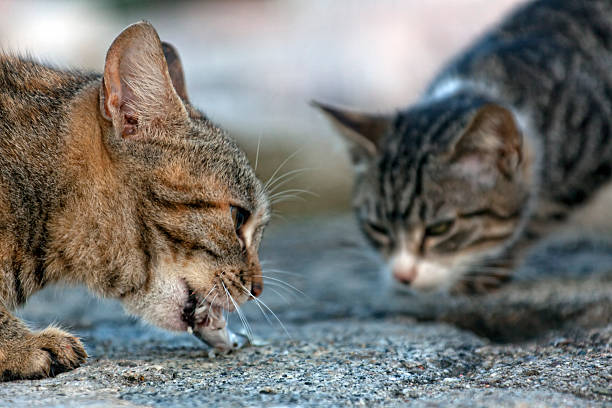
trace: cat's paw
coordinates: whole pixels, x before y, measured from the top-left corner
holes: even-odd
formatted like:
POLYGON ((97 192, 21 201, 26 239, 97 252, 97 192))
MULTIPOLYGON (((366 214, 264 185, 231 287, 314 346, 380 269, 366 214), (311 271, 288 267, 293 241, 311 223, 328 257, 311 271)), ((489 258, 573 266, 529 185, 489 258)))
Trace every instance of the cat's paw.
POLYGON ((86 361, 87 354, 81 342, 75 337, 59 329, 51 327, 37 333, 33 333, 20 341, 12 344, 4 352, 3 361, 0 362, 0 379, 4 381, 19 379, 37 379, 49 377, 77 368, 86 361))
POLYGON ((499 289, 506 284, 511 281, 512 277, 510 272, 499 272, 488 274, 476 273, 464 275, 461 280, 457 282, 451 290, 451 293, 456 294, 478 295, 493 292, 499 289))

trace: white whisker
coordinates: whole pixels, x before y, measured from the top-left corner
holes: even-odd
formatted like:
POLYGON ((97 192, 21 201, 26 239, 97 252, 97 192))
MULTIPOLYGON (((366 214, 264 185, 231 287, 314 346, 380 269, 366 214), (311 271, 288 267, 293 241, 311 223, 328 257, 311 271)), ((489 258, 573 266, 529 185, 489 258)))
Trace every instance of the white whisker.
POLYGON ((273 273, 284 274, 303 278, 304 276, 301 274, 293 272, 277 269, 266 269, 265 272, 268 273, 273 273))
POLYGON ((304 293, 304 292, 292 285, 280 279, 267 276, 259 275, 265 279, 271 280, 277 282, 290 288, 304 296, 310 299, 310 297, 304 293))
POLYGON ((251 328, 241 310, 239 306, 235 301, 229 292, 229 291, 222 281, 221 282, 226 293, 229 298, 234 306, 237 313, 247 333, 248 340, 252 343, 253 341, 253 334, 251 328))
POLYGON ((291 296, 295 299, 296 292, 289 291, 291 290, 285 286, 279 284, 279 283, 269 281, 267 282, 266 283, 266 287, 271 288, 269 289, 276 288, 283 291, 283 293, 287 295, 287 296, 291 296))
MULTIPOLYGON (((262 301, 253 295, 240 283, 240 284, 247 295, 248 295, 255 301, 258 306, 261 305, 267 309, 273 316, 278 322, 281 327, 289 338, 292 339, 292 337, 291 336, 282 322, 274 312, 262 301)), ((265 312, 263 316, 266 316, 265 312)))
MULTIPOLYGON (((226 306, 225 310, 228 311, 229 309, 229 294, 226 289, 222 279, 220 279, 220 283, 221 282, 224 289, 225 289, 226 301, 226 306)), ((228 322, 229 324, 229 320, 228 318, 228 322)))
POLYGON ((315 193, 308 190, 293 188, 294 189, 289 189, 278 192, 270 195, 269 198, 271 200, 288 195, 288 193, 297 193, 306 194, 310 195, 314 197, 319 197, 319 195, 315 193))
POLYGON ((264 302, 257 298, 254 298, 254 301, 258 304, 260 304, 268 310, 278 322, 281 327, 289 339, 292 339, 292 337, 289 333, 285 326, 275 313, 267 306, 264 302))
POLYGON ((209 295, 210 295, 215 288, 216 287, 216 283, 210 290, 204 298, 199 302, 198 307, 199 307, 204 304, 209 295))
POLYGON ((269 186, 273 183, 275 182, 274 178, 287 162, 297 155, 302 149, 300 148, 292 154, 285 159, 277 168, 273 173, 265 184, 264 183, 263 189, 267 191, 269 186))
POLYGON ((271 216, 271 218, 277 217, 278 218, 285 222, 287 221, 287 218, 279 213, 278 211, 272 211, 271 216))
POLYGON ((270 200, 270 203, 274 205, 279 203, 291 200, 297 200, 305 202, 306 201, 303 197, 296 195, 288 195, 272 200, 270 200))
POLYGON ((207 314, 211 315, 210 314, 212 311, 212 306, 217 297, 218 297, 219 293, 216 293, 212 300, 211 301, 209 305, 208 311, 207 314))
MULTIPOLYGON (((274 326, 272 322, 264 310, 259 303, 255 302, 255 303, 258 307, 262 313, 262 314, 270 326, 274 326)), ((245 293, 252 298, 255 299, 255 296, 242 285, 242 283, 239 283, 245 293)))
POLYGON ((304 172, 310 170, 314 170, 314 168, 302 168, 298 169, 295 169, 287 172, 280 176, 272 183, 268 187, 268 193, 272 193, 282 186, 300 176, 304 172))
POLYGON ((256 152, 256 156, 255 160, 254 171, 256 172, 258 167, 258 163, 260 150, 261 137, 261 133, 258 138, 258 140, 256 152))
POLYGON ((268 287, 268 289, 272 291, 278 296, 286 303, 289 305, 291 304, 285 296, 279 291, 275 289, 273 288, 275 287, 268 287))

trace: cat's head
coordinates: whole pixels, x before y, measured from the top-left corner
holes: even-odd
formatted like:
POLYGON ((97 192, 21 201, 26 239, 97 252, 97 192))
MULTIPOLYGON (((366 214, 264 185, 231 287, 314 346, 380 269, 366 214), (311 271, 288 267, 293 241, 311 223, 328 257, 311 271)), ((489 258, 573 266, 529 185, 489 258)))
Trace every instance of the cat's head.
POLYGON ((498 252, 510 241, 521 224, 529 193, 528 161, 523 156, 522 136, 511 112, 503 107, 483 101, 457 98, 430 102, 392 116, 363 114, 318 104, 350 143, 350 151, 356 174, 353 203, 361 228, 368 239, 385 257, 396 280, 418 289, 447 289, 459 281, 466 272, 473 272, 481 261, 498 252))
POLYGON ((258 248, 269 217, 269 203, 265 191, 245 156, 232 139, 191 106, 187 96, 181 64, 176 52, 170 45, 161 43, 155 30, 150 24, 143 22, 127 27, 113 42, 107 54, 102 85, 99 96, 104 145, 112 164, 108 179, 119 178, 124 201, 136 204, 124 206, 118 201, 115 212, 123 211, 127 223, 116 227, 125 229, 127 250, 139 255, 133 265, 121 265, 122 269, 134 282, 123 276, 118 279, 129 280, 118 295, 128 310, 162 327, 173 330, 199 329, 223 324, 221 309, 232 310, 242 303, 259 295, 263 288, 261 267, 258 258, 258 248), (132 241, 138 242, 135 249, 130 247, 132 241))

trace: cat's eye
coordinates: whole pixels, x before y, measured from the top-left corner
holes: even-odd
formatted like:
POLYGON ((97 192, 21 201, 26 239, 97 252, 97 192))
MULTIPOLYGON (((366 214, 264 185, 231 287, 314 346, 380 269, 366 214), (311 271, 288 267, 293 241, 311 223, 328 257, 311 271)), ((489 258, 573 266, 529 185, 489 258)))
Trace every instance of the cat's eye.
POLYGON ((436 223, 427 227, 425 232, 426 236, 439 236, 444 234, 448 232, 452 227, 454 223, 454 220, 446 220, 448 221, 444 221, 436 223))
POLYGON ((246 223, 250 215, 248 211, 242 208, 235 206, 230 206, 230 211, 231 215, 234 225, 235 230, 238 232, 242 226, 246 223))

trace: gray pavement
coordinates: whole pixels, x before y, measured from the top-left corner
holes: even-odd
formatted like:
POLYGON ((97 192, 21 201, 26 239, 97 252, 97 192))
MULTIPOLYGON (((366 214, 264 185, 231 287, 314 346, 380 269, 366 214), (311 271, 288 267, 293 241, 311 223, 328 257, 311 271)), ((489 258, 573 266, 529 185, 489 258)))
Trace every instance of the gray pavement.
MULTIPOLYGON (((0 406, 32 407, 181 406, 396 406, 571 407, 612 406, 612 244, 582 237, 557 239, 537 248, 517 274, 517 280, 494 294, 476 297, 458 297, 404 293, 386 289, 377 273, 378 259, 364 244, 349 215, 286 222, 268 232, 262 252, 268 275, 294 286, 300 293, 275 280, 268 281, 263 298, 289 333, 268 313, 269 323, 254 304, 245 307, 258 344, 228 355, 214 355, 194 337, 163 332, 126 316, 117 302, 94 299, 82 289, 51 288, 34 297, 20 314, 37 328, 56 321, 82 337, 91 356, 84 367, 48 380, 4 383, 0 386, 0 406)), ((230 322, 238 328, 237 317, 230 322)))

